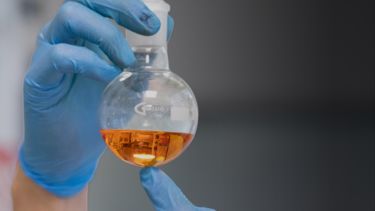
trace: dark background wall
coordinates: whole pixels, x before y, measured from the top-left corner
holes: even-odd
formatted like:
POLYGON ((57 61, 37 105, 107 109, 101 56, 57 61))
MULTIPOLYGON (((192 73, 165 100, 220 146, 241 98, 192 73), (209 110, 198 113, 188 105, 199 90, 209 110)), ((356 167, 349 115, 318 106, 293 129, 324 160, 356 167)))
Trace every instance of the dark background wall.
MULTIPOLYGON (((171 1, 172 13, 176 22, 175 34, 170 43, 169 50, 172 70, 185 78, 196 93, 200 106, 200 124, 196 138, 191 146, 180 158, 163 168, 176 182, 194 203, 222 210, 247 210, 256 211, 295 210, 346 211, 353 210, 370 211, 374 210, 374 71, 374 5, 373 1, 236 0, 171 1)), ((153 210, 138 181, 138 169, 122 163, 107 151, 90 189, 90 211, 111 210, 153 210)))
POLYGON ((373 35, 373 3, 369 1, 306 1, 242 0, 208 1, 171 1, 172 13, 176 20, 176 30, 170 46, 172 68, 186 78, 193 87, 202 103, 229 101, 244 101, 257 104, 278 103, 304 103, 353 102, 360 104, 373 98, 374 73, 373 68, 374 47, 373 35))

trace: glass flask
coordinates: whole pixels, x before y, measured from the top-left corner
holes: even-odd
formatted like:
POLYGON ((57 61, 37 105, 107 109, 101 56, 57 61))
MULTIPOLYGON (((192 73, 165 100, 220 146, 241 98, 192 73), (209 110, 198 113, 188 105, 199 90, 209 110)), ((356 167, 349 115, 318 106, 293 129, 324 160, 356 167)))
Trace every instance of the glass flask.
POLYGON ((138 63, 133 67, 127 69, 110 83, 104 91, 100 112, 101 124, 101 134, 109 149, 120 159, 133 165, 142 167, 163 165, 178 157, 189 145, 193 139, 197 128, 198 120, 198 106, 194 95, 190 87, 181 77, 170 71, 169 67, 167 49, 167 19, 170 6, 162 0, 145 0, 146 5, 158 16, 161 22, 161 27, 158 33, 152 36, 144 36, 136 34, 130 31, 126 31, 126 37, 133 50, 138 63))

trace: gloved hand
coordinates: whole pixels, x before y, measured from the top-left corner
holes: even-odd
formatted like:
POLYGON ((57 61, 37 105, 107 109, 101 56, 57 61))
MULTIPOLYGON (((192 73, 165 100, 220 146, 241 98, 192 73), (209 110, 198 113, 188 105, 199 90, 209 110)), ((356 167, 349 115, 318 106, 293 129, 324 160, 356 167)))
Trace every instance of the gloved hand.
POLYGON ((214 211, 213 209, 194 206, 186 197, 173 181, 160 169, 153 167, 142 169, 140 173, 140 179, 143 186, 154 207, 156 211, 214 211))
MULTIPOLYGON (((93 176, 100 156, 105 149, 105 145, 100 136, 100 128, 97 112, 102 92, 108 82, 118 75, 122 69, 134 63, 135 58, 125 39, 123 34, 108 18, 114 19, 117 23, 137 33, 148 35, 156 33, 160 27, 160 20, 139 0, 77 0, 75 1, 66 1, 60 8, 54 19, 43 28, 38 38, 37 49, 24 80, 25 137, 20 150, 20 165, 26 175, 43 188, 59 197, 68 197, 80 192, 87 184, 93 176)), ((169 19, 169 30, 172 30, 173 21, 169 19)))

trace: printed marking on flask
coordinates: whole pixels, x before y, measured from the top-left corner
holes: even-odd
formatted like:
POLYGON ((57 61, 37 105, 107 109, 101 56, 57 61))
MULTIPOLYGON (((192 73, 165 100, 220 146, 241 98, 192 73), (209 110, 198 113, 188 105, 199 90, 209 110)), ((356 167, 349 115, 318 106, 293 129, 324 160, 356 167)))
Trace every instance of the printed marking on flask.
POLYGON ((148 111, 149 112, 153 112, 164 113, 164 114, 170 112, 170 117, 172 121, 180 121, 191 120, 191 116, 188 108, 184 107, 179 107, 175 106, 171 107, 163 105, 156 105, 148 104, 144 102, 141 102, 134 107, 135 112, 140 115, 146 116, 148 111))
POLYGON ((144 102, 142 102, 138 104, 134 107, 136 113, 141 115, 145 116, 147 112, 155 112, 166 113, 170 111, 170 110, 169 106, 161 105, 156 105, 148 104, 144 102))

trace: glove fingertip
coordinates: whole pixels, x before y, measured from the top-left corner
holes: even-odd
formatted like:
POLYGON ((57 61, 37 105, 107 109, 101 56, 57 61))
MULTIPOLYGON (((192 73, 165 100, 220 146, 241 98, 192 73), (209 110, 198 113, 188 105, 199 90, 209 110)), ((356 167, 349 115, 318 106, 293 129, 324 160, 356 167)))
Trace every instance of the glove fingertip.
POLYGON ((110 82, 114 79, 120 74, 121 74, 121 70, 119 68, 111 66, 111 67, 106 70, 105 69, 105 73, 102 77, 103 81, 108 83, 110 82))
POLYGON ((125 52, 122 58, 122 62, 121 66, 125 68, 127 67, 131 67, 135 65, 137 61, 132 51, 130 49, 128 50, 126 51, 128 52, 125 52))
POLYGON ((148 168, 143 168, 140 172, 140 177, 142 185, 146 188, 149 187, 151 187, 154 183, 156 179, 155 177, 158 173, 160 170, 158 168, 152 167, 146 167, 148 168))
POLYGON ((174 30, 174 26, 175 24, 174 19, 170 16, 168 16, 168 21, 167 36, 167 37, 168 42, 171 38, 174 30))
POLYGON ((145 33, 151 35, 157 33, 159 30, 161 26, 161 23, 159 19, 156 15, 152 15, 148 17, 146 21, 147 27, 148 25, 149 32, 147 32, 145 33))

